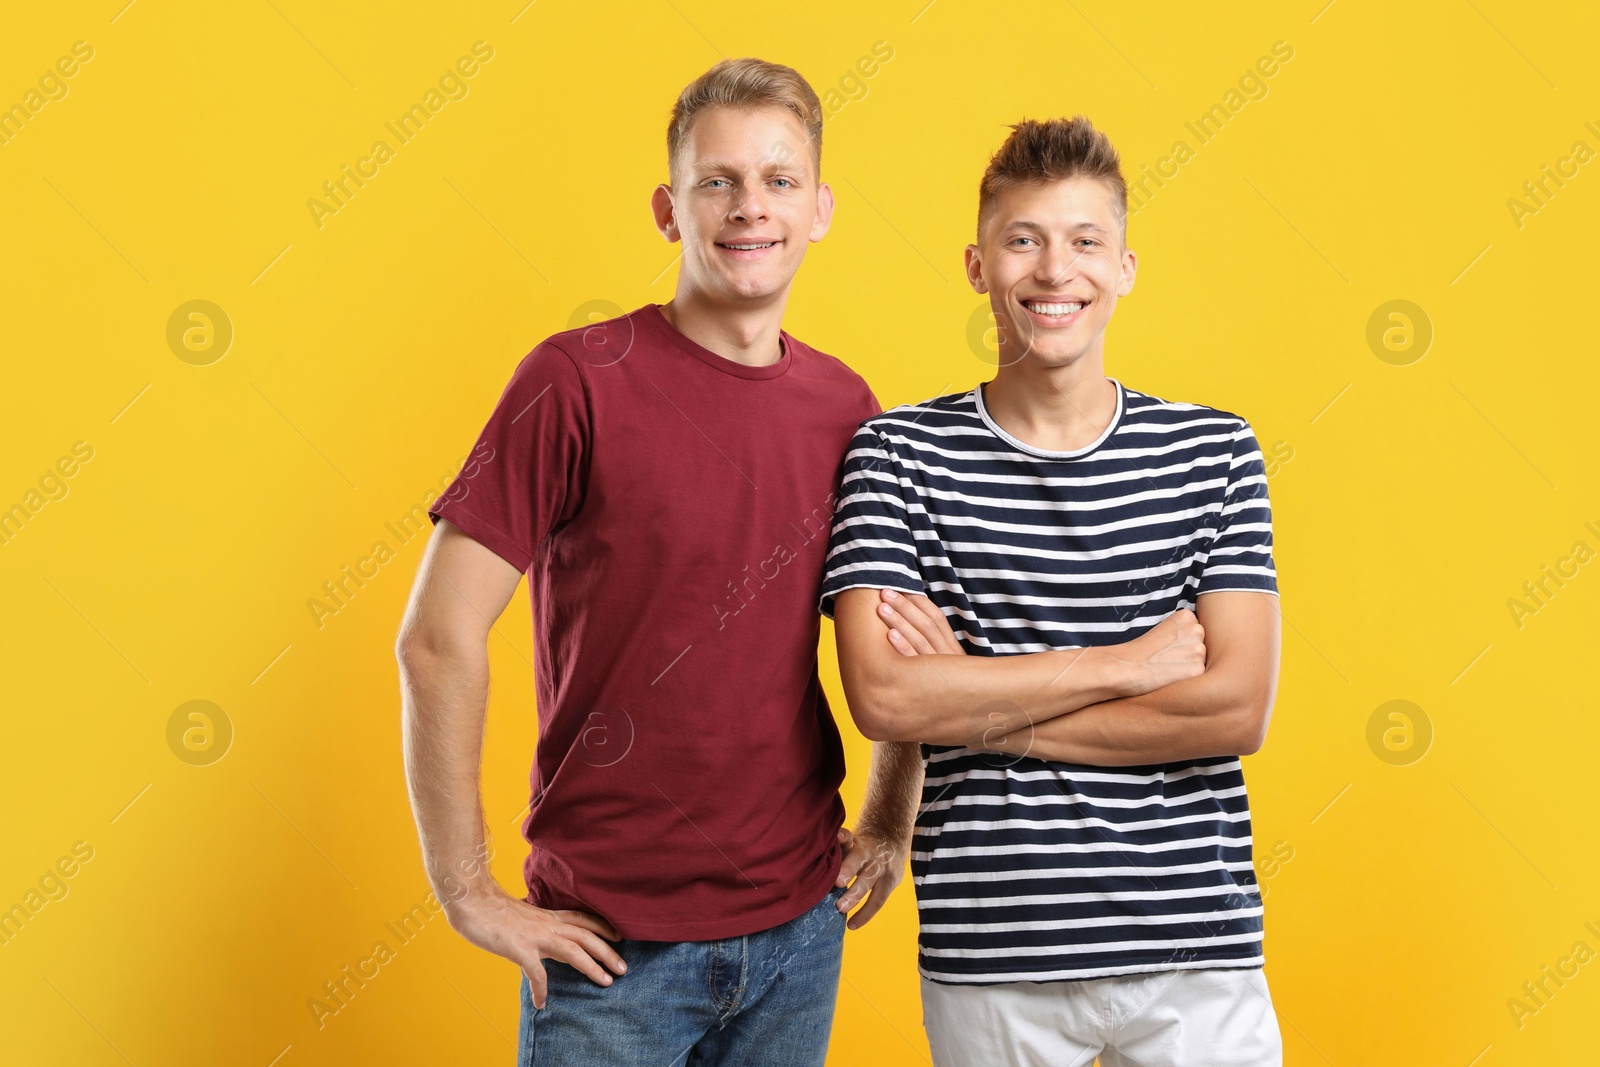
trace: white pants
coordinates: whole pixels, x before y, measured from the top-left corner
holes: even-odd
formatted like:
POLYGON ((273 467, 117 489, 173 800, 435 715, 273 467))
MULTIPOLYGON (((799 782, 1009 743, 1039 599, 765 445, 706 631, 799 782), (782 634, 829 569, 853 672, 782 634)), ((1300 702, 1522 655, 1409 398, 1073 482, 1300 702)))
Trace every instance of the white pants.
POLYGON ((1261 968, 1176 970, 1092 980, 967 986, 921 980, 924 1021, 936 1067, 1087 1067, 1099 1057, 1100 1067, 1282 1067, 1282 1046, 1277 1021, 1261 968))

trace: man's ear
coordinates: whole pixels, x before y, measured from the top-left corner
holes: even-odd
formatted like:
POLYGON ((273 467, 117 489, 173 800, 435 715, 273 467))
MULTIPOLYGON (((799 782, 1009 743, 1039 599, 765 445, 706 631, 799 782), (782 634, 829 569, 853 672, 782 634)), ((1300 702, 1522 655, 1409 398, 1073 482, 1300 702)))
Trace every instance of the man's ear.
POLYGON ((1122 259, 1121 268, 1121 279, 1118 290, 1119 297, 1128 295, 1133 287, 1136 279, 1137 257, 1131 249, 1125 249, 1122 259))
POLYGON ((825 182, 819 184, 817 194, 817 209, 809 235, 809 241, 813 243, 821 240, 831 227, 831 220, 835 207, 835 200, 831 187, 825 182))
POLYGON ((677 243, 681 237, 676 218, 671 187, 666 184, 660 184, 654 190, 651 197, 651 209, 658 230, 668 242, 677 243))
POLYGON ((964 254, 966 273, 969 283, 976 293, 985 295, 988 291, 988 287, 982 276, 981 253, 977 244, 969 244, 966 248, 964 254))

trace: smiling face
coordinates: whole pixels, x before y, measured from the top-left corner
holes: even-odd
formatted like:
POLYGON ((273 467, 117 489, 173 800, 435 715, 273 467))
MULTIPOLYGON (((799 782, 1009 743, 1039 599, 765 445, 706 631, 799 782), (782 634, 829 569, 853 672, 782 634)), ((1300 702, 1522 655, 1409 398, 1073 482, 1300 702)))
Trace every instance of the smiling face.
POLYGON ((1119 297, 1129 293, 1135 281, 1136 256, 1124 246, 1113 193, 1106 183, 1093 178, 1073 178, 1010 186, 1001 190, 981 229, 978 244, 967 246, 966 261, 969 281, 978 293, 988 293, 999 330, 1001 368, 1030 359, 1050 368, 1089 359, 1103 359, 1104 332, 1119 297))
POLYGON ((832 190, 818 182, 804 126, 787 108, 738 109, 716 106, 696 115, 678 159, 673 162, 673 185, 657 186, 652 203, 658 227, 667 239, 684 243, 679 291, 687 286, 719 305, 751 305, 785 297, 809 242, 820 240, 828 229, 833 208, 832 190))

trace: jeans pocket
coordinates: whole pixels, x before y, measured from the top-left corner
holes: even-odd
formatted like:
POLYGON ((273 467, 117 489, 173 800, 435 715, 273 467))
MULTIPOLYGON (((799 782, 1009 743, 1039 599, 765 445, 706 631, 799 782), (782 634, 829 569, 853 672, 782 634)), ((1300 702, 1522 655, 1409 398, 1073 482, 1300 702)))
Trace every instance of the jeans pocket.
POLYGON ((825 909, 831 911, 841 919, 845 917, 843 912, 840 912, 837 906, 839 901, 847 891, 848 887, 833 886, 824 897, 814 908, 813 912, 821 912, 825 909))
POLYGON ((533 1030, 535 1013, 532 1001, 531 984, 526 975, 522 973, 520 987, 520 1004, 517 1058, 517 1067, 532 1067, 533 1059, 533 1030))

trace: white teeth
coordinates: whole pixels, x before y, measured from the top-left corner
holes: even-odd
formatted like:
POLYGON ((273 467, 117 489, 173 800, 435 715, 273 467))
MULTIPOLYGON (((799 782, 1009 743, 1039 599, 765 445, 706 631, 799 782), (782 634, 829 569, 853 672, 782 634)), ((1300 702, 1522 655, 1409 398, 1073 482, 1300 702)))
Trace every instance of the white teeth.
POLYGON ((1033 311, 1040 314, 1055 316, 1062 316, 1081 309, 1083 305, 1079 303, 1049 303, 1031 302, 1026 305, 1033 311))
POLYGON ((767 248, 772 246, 772 242, 758 244, 725 244, 726 247, 738 250, 753 250, 767 248))

